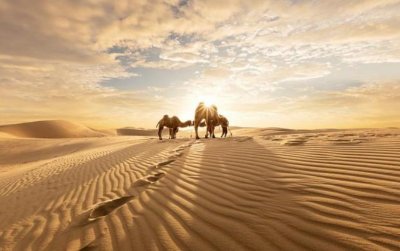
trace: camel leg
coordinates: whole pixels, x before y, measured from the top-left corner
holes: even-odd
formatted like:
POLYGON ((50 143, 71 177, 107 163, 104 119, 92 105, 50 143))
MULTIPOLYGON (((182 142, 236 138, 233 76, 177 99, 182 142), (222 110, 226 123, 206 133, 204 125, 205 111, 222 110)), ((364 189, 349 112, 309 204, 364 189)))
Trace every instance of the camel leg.
POLYGON ((209 131, 211 136, 211 133, 210 131, 211 129, 209 125, 207 125, 207 130, 206 131, 205 138, 208 138, 209 131))
POLYGON ((162 140, 162 136, 163 126, 159 126, 158 135, 159 136, 159 140, 162 140))
POLYGON ((223 132, 221 137, 226 137, 227 133, 227 127, 223 127, 222 130, 223 128, 223 132))
POLYGON ((211 126, 212 134, 212 138, 215 138, 215 126, 211 126))
POLYGON ((198 129, 200 121, 199 120, 195 120, 194 123, 195 132, 196 136, 196 139, 200 139, 198 135, 198 129))
POLYGON ((209 133, 210 137, 212 137, 212 125, 208 126, 207 127, 207 138, 209 133))

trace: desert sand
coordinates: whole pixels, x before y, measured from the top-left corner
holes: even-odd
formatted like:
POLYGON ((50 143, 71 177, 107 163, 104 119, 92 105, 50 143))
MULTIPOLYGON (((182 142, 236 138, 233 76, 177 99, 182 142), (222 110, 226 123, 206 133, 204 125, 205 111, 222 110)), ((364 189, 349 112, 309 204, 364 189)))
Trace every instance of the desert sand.
POLYGON ((93 137, 104 136, 104 133, 94 130, 79 124, 73 123, 68 121, 58 120, 52 120, 48 121, 40 121, 30 122, 18 124, 6 125, 0 126, 0 133, 7 134, 18 137, 45 138, 70 138, 89 137, 93 137))
POLYGON ((43 121, 0 127, 0 250, 400 250, 400 130, 395 128, 387 129, 327 130, 295 130, 276 128, 246 128, 233 130, 233 137, 195 140, 190 137, 191 131, 178 132, 178 139, 159 141, 155 133, 152 137, 147 130, 141 135, 140 130, 133 131, 135 136, 110 136, 84 126, 64 121, 43 121))

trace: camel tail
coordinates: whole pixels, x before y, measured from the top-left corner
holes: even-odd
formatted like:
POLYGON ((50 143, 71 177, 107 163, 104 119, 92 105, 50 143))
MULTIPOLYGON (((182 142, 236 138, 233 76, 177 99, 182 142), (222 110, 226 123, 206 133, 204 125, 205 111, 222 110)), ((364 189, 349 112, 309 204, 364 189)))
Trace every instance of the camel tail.
POLYGON ((157 129, 160 123, 159 121, 156 126, 157 129))

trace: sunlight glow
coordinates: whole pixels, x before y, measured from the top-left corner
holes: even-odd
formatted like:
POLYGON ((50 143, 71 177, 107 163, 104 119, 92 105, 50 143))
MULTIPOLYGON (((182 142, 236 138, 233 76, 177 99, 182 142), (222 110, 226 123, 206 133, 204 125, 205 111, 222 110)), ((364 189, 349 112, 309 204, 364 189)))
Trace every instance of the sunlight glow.
POLYGON ((199 99, 201 101, 199 102, 204 102, 204 103, 206 107, 209 107, 217 102, 215 102, 216 100, 216 98, 212 96, 206 96, 204 97, 203 97, 199 99))
POLYGON ((188 119, 194 119, 194 112, 196 108, 200 102, 204 102, 206 106, 216 105, 219 108, 221 104, 222 99, 218 99, 218 97, 212 94, 208 95, 197 95, 193 94, 186 97, 185 98, 184 104, 185 105, 181 106, 181 110, 176 113, 183 118, 188 119))

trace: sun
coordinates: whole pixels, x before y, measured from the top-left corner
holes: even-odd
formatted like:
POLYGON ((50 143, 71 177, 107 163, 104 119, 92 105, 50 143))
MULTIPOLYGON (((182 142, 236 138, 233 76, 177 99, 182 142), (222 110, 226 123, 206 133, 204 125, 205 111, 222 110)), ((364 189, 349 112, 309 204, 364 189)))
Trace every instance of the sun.
POLYGON ((206 107, 211 107, 209 106, 214 105, 216 101, 215 97, 211 96, 203 96, 205 97, 201 97, 200 100, 199 98, 200 102, 204 102, 204 103, 206 107))
POLYGON ((222 108, 221 98, 215 95, 211 94, 204 94, 204 93, 200 95, 197 93, 194 94, 186 96, 182 106, 180 106, 180 110, 176 111, 176 115, 181 117, 185 119, 192 119, 194 118, 194 114, 196 107, 200 104, 198 103, 203 102, 206 107, 211 107, 212 105, 216 105, 220 110, 220 105, 222 108))

